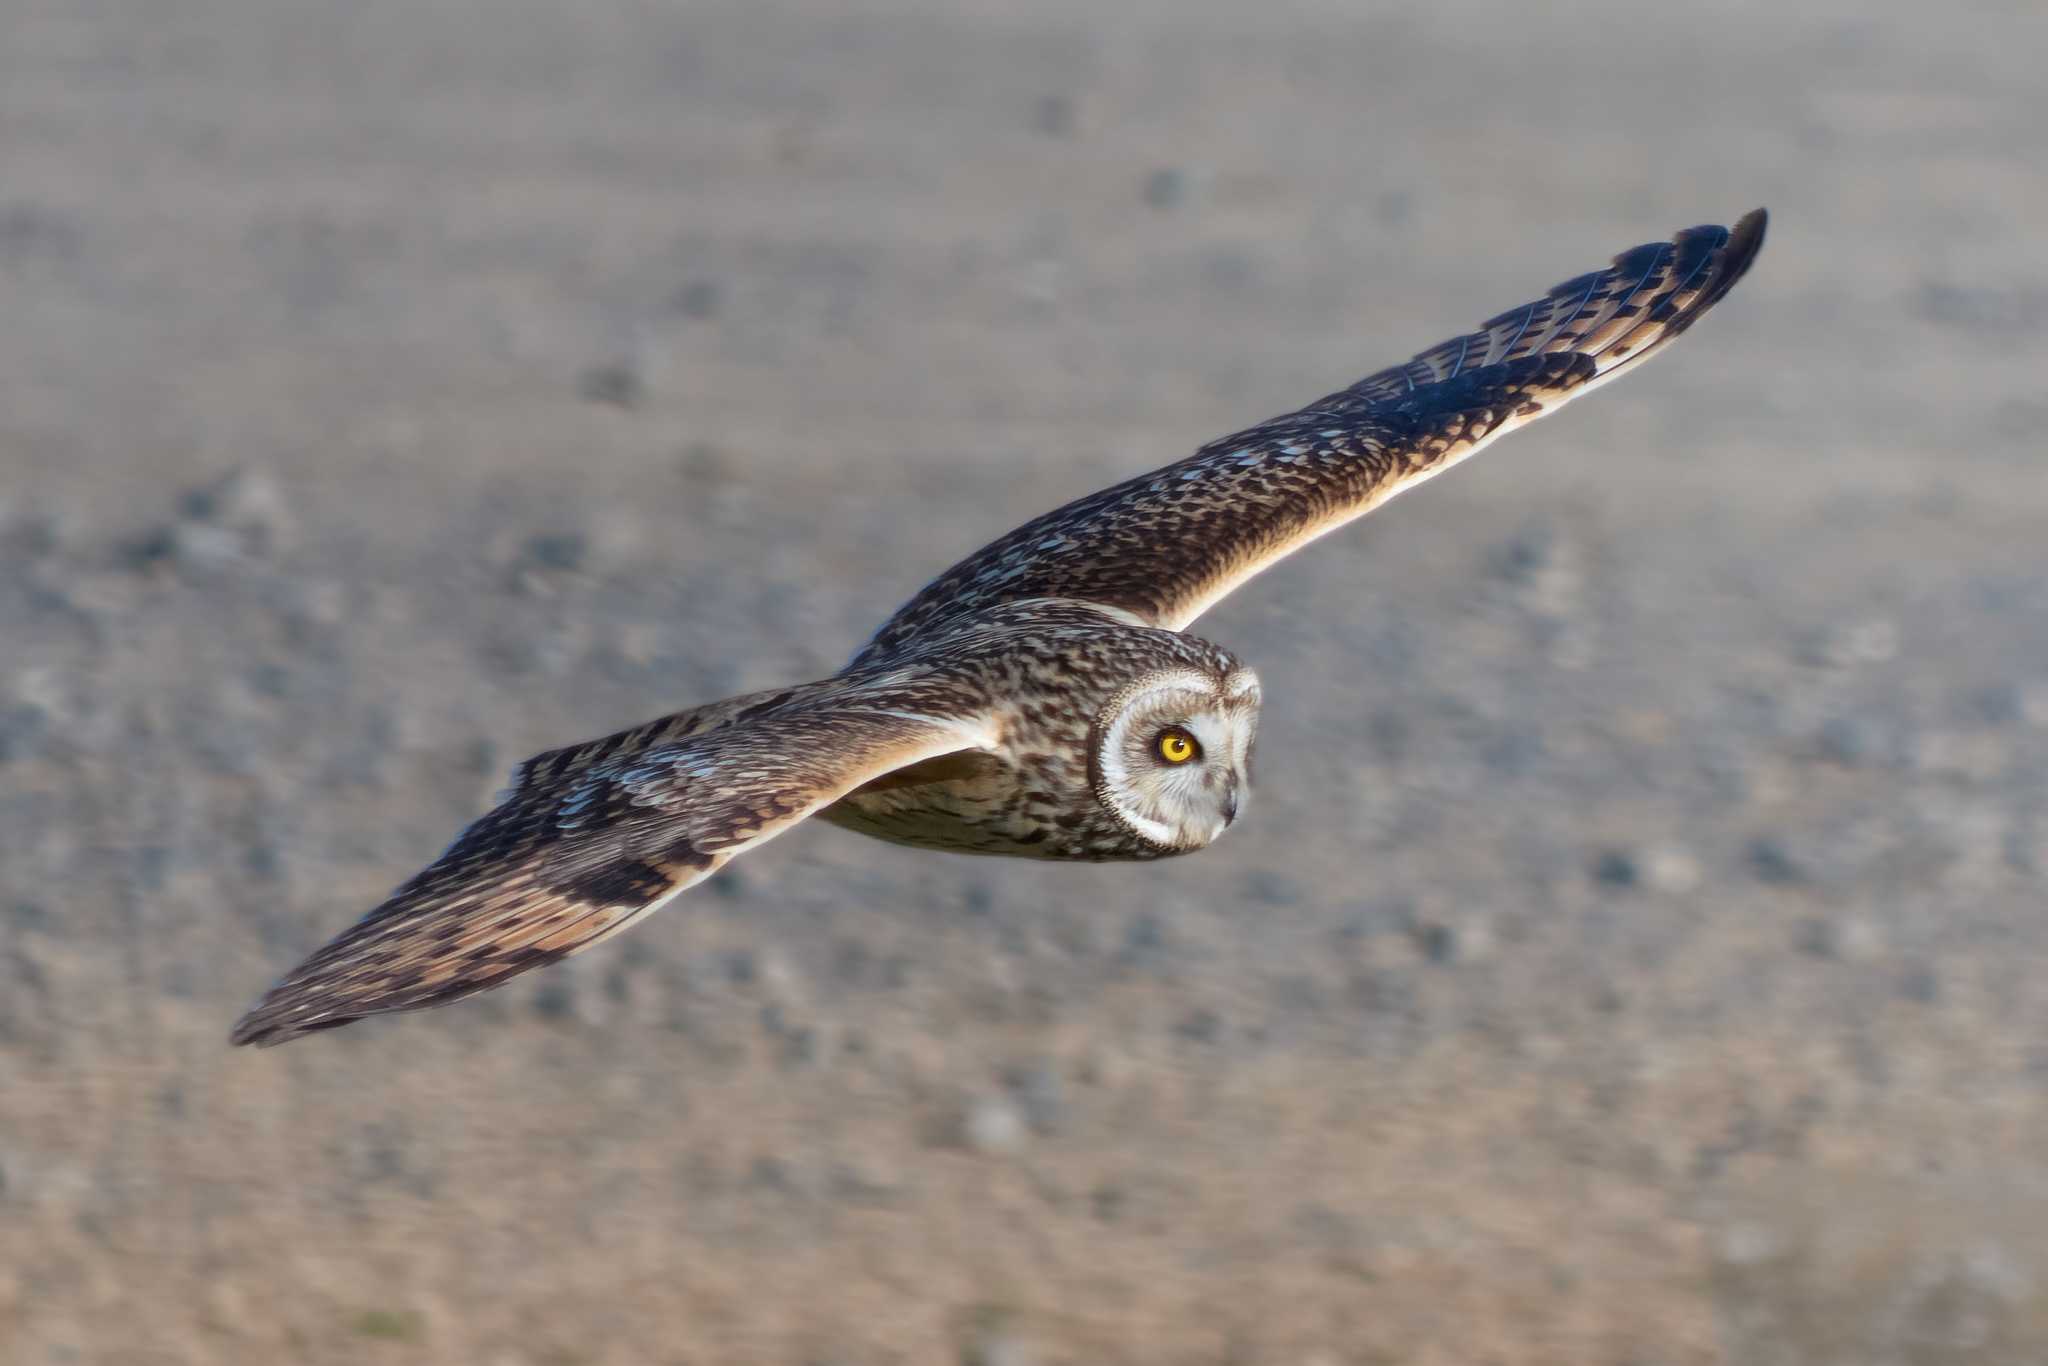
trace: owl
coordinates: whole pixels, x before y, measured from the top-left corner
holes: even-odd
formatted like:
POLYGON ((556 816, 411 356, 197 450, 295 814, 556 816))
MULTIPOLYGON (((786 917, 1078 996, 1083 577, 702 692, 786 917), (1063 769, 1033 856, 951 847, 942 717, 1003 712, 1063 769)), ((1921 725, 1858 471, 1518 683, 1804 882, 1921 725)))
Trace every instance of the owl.
POLYGON ((497 806, 465 829, 439 858, 277 983, 232 1029, 232 1042, 272 1045, 376 1013, 434 1007, 493 987, 621 932, 738 856, 810 817, 912 848, 1060 860, 1152 860, 1208 847, 1241 815, 1249 797, 1261 698, 1258 676, 1230 651, 1185 633, 1202 611, 1273 563, 1651 356, 1720 300, 1751 266, 1765 236, 1766 214, 1757 209, 1732 227, 1699 226, 1622 253, 1609 265, 1331 395, 1036 518, 950 568, 911 599, 831 678, 718 701, 524 761, 497 806))

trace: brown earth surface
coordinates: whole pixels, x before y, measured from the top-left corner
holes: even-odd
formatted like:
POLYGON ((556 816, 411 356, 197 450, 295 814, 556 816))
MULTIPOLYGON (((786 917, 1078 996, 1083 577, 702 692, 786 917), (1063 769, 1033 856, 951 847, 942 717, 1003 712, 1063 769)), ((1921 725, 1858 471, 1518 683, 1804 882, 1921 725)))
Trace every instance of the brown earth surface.
POLYGON ((0 1363, 474 1363, 491 1366, 1203 1363, 1920 1366, 2048 1361, 2048 394, 2047 22, 2031 4, 929 5, 13 0, 0 26, 0 1363), (435 853, 525 754, 711 697, 827 673, 932 572, 1033 513, 1345 383, 1644 240, 1761 204, 1775 216, 1759 267, 1672 355, 1273 571, 1200 623, 1265 679, 1260 792, 1228 840, 1171 865, 1069 868, 921 855, 808 826, 756 853, 628 937, 473 1002, 260 1051, 227 1048, 227 1026, 264 984, 435 853))

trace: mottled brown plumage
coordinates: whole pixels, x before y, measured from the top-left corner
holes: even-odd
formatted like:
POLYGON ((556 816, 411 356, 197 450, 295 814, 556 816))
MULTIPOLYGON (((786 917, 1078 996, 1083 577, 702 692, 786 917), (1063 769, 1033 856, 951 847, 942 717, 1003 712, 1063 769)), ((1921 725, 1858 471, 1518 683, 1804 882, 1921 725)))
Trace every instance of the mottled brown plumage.
POLYGON ((1332 395, 1034 520, 947 571, 897 612, 842 672, 829 680, 728 699, 526 761, 499 806, 470 826, 440 858, 278 983, 234 1028, 234 1042, 272 1044, 374 1013, 443 1004, 589 946, 631 924, 740 853, 812 814, 859 832, 917 847, 1068 860, 1147 859, 1201 849, 1233 821, 1246 795, 1259 701, 1257 678, 1228 652, 1180 632, 1214 601, 1273 562, 1654 353, 1727 293, 1760 249, 1766 218, 1758 209, 1729 229, 1702 226, 1622 254, 1610 265, 1332 395))

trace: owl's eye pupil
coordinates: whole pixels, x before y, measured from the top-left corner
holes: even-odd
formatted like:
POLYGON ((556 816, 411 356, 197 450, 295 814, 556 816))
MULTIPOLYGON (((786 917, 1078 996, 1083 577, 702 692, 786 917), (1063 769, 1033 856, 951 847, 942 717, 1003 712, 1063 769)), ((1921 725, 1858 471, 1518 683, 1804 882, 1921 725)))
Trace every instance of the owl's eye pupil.
POLYGON ((1181 729, 1171 728, 1160 734, 1157 741, 1157 750, 1161 757, 1170 764, 1182 764, 1194 758, 1199 749, 1191 735, 1181 729))

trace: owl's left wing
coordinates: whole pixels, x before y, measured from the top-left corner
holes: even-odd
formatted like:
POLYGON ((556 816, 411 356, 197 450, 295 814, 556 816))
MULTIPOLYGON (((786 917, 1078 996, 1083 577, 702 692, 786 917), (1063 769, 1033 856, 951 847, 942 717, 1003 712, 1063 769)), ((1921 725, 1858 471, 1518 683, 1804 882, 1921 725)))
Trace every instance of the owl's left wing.
POLYGON ((454 1001, 591 946, 634 923, 727 862, 872 779, 923 760, 991 744, 988 719, 912 686, 885 681, 866 685, 820 684, 707 708, 527 761, 500 805, 470 826, 439 859, 281 980, 233 1027, 232 1043, 272 1045, 376 1013, 419 1009, 454 1001))
POLYGON ((885 624, 855 662, 885 657, 912 638, 946 621, 1018 598, 1067 598, 1115 608, 1145 623, 1180 630, 1222 596, 1284 556, 1648 358, 1718 302, 1747 271, 1763 241, 1767 215, 1759 208, 1729 227, 1702 226, 1623 252, 1607 267, 1560 284, 1538 299, 1298 410, 1211 443, 1188 459, 1107 489, 1035 519, 942 574, 885 624))

